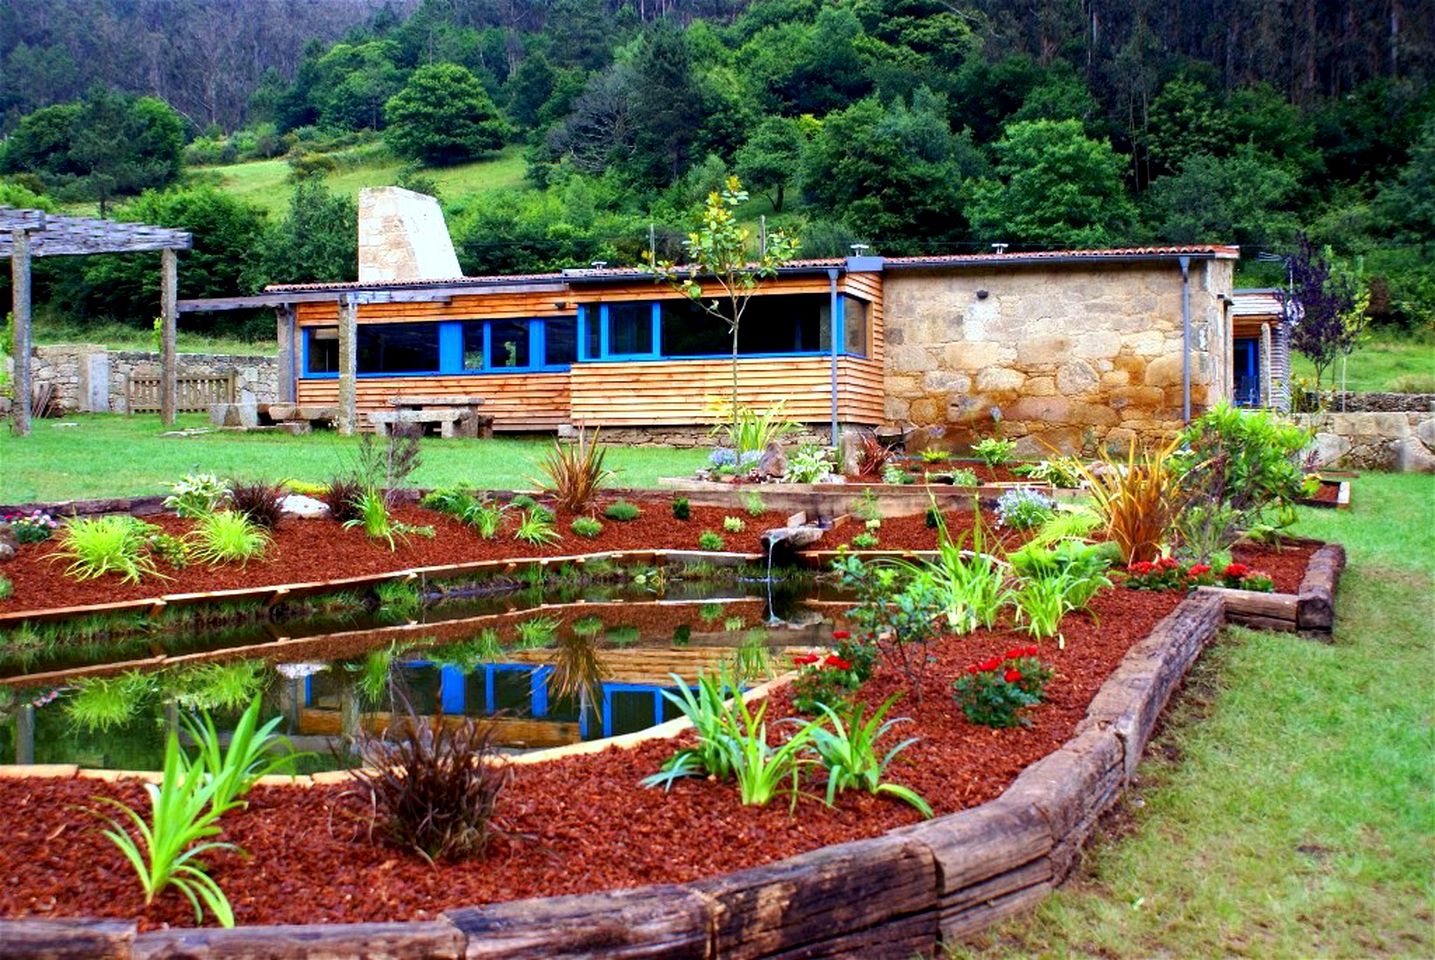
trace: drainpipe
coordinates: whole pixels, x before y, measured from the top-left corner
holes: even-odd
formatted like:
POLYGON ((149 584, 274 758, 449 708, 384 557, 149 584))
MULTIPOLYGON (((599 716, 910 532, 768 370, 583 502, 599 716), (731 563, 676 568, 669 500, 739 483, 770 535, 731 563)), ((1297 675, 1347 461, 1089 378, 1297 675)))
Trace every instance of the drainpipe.
POLYGON ((1183 392, 1183 422, 1189 423, 1191 419, 1191 372, 1190 368, 1191 328, 1189 286, 1189 276, 1190 256, 1180 256, 1179 261, 1182 277, 1182 325, 1183 343, 1182 366, 1183 392))
POLYGON ((838 269, 829 267, 828 272, 830 287, 830 327, 831 409, 831 445, 835 450, 839 447, 838 424, 838 324, 839 308, 837 286, 838 269))

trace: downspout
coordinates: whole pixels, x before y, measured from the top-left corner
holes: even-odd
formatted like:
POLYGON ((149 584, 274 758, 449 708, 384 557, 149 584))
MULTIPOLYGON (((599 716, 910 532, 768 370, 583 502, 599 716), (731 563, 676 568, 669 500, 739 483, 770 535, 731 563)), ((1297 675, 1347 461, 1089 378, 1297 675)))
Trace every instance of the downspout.
POLYGON ((830 288, 829 326, 830 330, 831 406, 831 445, 835 450, 839 446, 838 423, 838 357, 839 353, 838 336, 838 325, 839 309, 837 285, 838 272, 837 268, 828 268, 830 288))
POLYGON ((1190 368, 1191 328, 1189 286, 1189 275, 1190 257, 1182 255, 1179 259, 1182 276, 1182 341, 1183 345, 1182 364, 1183 396, 1183 422, 1189 423, 1191 419, 1191 372, 1190 368))

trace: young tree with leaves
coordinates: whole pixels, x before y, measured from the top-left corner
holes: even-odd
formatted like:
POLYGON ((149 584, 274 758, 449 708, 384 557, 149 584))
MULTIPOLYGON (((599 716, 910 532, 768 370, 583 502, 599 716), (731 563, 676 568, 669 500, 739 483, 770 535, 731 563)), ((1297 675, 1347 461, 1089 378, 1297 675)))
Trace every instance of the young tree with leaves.
POLYGON ((1309 238, 1303 235, 1299 239, 1297 252, 1288 262, 1292 289, 1280 295, 1286 308, 1295 314, 1291 332, 1291 346, 1310 360, 1316 372, 1315 392, 1321 393, 1325 375, 1336 359, 1349 354, 1357 344, 1364 329, 1368 296, 1357 272, 1337 269, 1329 249, 1319 250, 1309 238))
POLYGON ((798 240, 781 230, 769 232, 764 247, 754 254, 751 250, 751 232, 737 219, 736 210, 750 198, 737 176, 729 176, 722 190, 710 193, 705 204, 700 225, 683 243, 688 262, 682 266, 644 254, 656 281, 663 282, 727 325, 731 335, 731 407, 733 438, 737 436, 739 416, 739 334, 742 317, 750 301, 765 281, 776 276, 780 267, 795 257, 798 249, 798 240), (721 297, 705 297, 703 283, 706 278, 721 289, 721 297))

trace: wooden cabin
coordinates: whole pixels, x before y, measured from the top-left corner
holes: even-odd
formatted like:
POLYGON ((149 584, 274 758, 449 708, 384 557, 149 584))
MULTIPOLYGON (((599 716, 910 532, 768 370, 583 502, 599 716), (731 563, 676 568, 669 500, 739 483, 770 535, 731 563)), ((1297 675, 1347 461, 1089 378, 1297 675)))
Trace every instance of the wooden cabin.
POLYGON ((1231 307, 1231 334, 1229 395, 1234 403, 1242 406, 1271 408, 1288 411, 1291 397, 1290 319, 1279 291, 1272 289, 1247 289, 1233 292, 1231 307))

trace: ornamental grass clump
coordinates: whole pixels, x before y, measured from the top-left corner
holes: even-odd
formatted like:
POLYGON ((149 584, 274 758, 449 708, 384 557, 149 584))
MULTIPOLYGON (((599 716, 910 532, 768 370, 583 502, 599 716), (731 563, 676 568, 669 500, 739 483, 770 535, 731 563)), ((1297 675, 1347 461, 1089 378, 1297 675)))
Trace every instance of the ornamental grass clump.
POLYGON ((606 451, 598 442, 596 430, 591 443, 581 428, 576 443, 567 445, 557 441, 539 467, 547 478, 546 482, 539 481, 546 489, 551 490, 557 502, 569 512, 578 512, 586 508, 596 496, 599 489, 609 481, 613 475, 604 465, 606 451))
POLYGON ((637 519, 641 514, 641 510, 637 505, 623 499, 619 499, 608 505, 604 511, 604 516, 609 519, 620 522, 630 522, 637 519))
POLYGON ((326 486, 322 499, 329 508, 331 519, 344 524, 361 517, 360 501, 366 491, 362 483, 355 475, 340 475, 332 478, 326 486))
POLYGON ((868 717, 864 717, 866 706, 859 703, 851 704, 843 714, 824 704, 820 705, 831 728, 819 727, 812 730, 812 744, 827 771, 826 804, 832 806, 837 794, 848 789, 860 789, 872 794, 892 796, 909 804, 928 819, 934 815, 930 805, 915 791, 909 787, 884 780, 885 771, 898 754, 918 741, 918 737, 906 738, 879 756, 878 743, 899 724, 910 722, 910 718, 883 719, 900 695, 894 693, 868 717))
POLYGON ((593 539, 599 536, 603 529, 602 523, 593 517, 578 517, 571 523, 570 528, 575 535, 589 539, 593 539))
POLYGON ((674 684, 674 691, 662 690, 663 697, 680 710, 691 724, 696 735, 696 745, 679 750, 665 761, 658 772, 645 778, 641 783, 647 787, 662 787, 669 791, 676 781, 684 778, 709 776, 721 780, 730 778, 732 771, 731 756, 724 745, 725 738, 739 732, 740 725, 734 704, 742 699, 735 679, 726 671, 717 672, 700 671, 695 690, 678 674, 670 674, 674 684))
POLYGON ((80 518, 72 520, 63 527, 60 537, 61 547, 52 555, 54 559, 71 561, 64 572, 77 580, 92 579, 111 574, 119 576, 122 582, 136 583, 146 577, 167 578, 159 570, 151 554, 149 537, 160 530, 128 515, 112 515, 95 518, 80 518))
POLYGON ((884 471, 892 461, 896 454, 895 448, 881 443, 873 433, 863 433, 859 437, 855 460, 858 478, 869 481, 881 478, 884 471))
POLYGON ((431 864, 480 855, 494 839, 506 833, 495 819, 499 798, 511 779, 511 771, 494 742, 495 731, 492 723, 478 723, 473 719, 419 717, 406 701, 402 714, 382 737, 361 734, 355 745, 362 764, 352 773, 359 786, 347 793, 370 811, 370 823, 391 843, 417 853, 431 864))
POLYGON ((353 504, 357 515, 343 523, 344 528, 360 528, 368 537, 385 541, 391 551, 395 551, 400 540, 407 541, 412 534, 432 538, 436 534, 433 526, 416 526, 394 520, 383 492, 376 488, 370 488, 361 492, 353 504))
POLYGON ((1097 470, 1082 464, 1081 468, 1091 496, 1093 509, 1100 516, 1107 537, 1118 545, 1123 563, 1154 560, 1158 555, 1184 499, 1179 477, 1173 468, 1171 457, 1176 448, 1175 441, 1160 447, 1140 449, 1133 439, 1124 461, 1113 461, 1104 454, 1097 470))
POLYGON ((282 517, 281 501, 285 495, 284 486, 265 481, 233 482, 228 500, 233 511, 246 517, 254 524, 266 530, 275 530, 282 517))
POLYGON ((263 555, 272 542, 272 536, 245 515, 234 511, 220 511, 200 516, 189 536, 191 547, 190 556, 194 561, 214 566, 225 563, 246 563, 263 555))
POLYGON ((965 673, 954 682, 954 696, 967 719, 973 723, 1000 728, 1029 725, 1029 720, 1022 713, 1043 701, 1045 688, 1052 675, 1052 669, 1038 658, 1039 650, 1034 645, 1006 651, 1005 657, 994 657, 968 666, 965 673))
POLYGON ((515 539, 534 546, 552 545, 563 539, 556 528, 551 513, 538 506, 520 513, 517 527, 514 533, 515 539))

